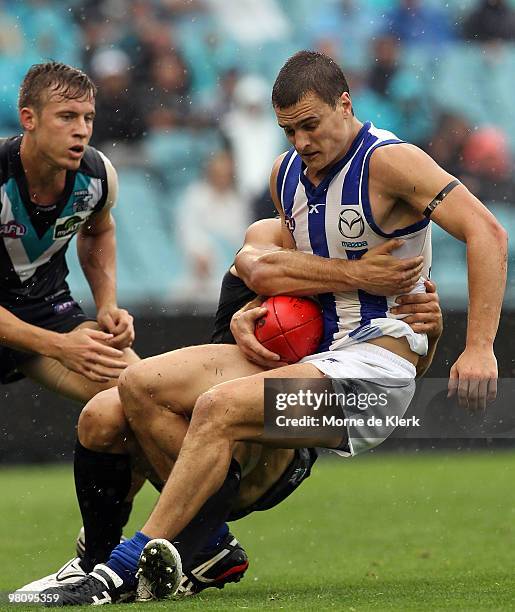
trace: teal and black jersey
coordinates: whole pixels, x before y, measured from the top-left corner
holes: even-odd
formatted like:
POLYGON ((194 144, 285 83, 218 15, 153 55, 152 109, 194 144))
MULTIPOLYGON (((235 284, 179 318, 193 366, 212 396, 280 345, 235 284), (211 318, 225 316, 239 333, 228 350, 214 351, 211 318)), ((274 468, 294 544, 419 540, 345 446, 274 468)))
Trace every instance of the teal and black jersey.
POLYGON ((0 140, 0 306, 11 307, 33 301, 38 301, 62 291, 68 291, 66 280, 68 272, 65 255, 69 242, 92 213, 100 211, 106 203, 108 194, 108 185, 105 158, 92 147, 87 147, 78 171, 67 171, 64 191, 61 197, 52 206, 39 206, 31 202, 26 179, 20 157, 21 136, 0 140))

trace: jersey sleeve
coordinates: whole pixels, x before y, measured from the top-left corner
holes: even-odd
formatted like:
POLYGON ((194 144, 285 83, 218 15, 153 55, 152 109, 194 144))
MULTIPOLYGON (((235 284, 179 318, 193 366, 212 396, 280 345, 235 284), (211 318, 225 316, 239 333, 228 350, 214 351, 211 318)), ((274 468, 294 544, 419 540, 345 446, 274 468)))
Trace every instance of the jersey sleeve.
POLYGON ((117 173, 114 167, 108 158, 102 152, 98 151, 98 152, 101 157, 105 167, 107 180, 107 193, 105 206, 102 208, 109 210, 115 207, 117 201, 118 193, 118 178, 117 173))

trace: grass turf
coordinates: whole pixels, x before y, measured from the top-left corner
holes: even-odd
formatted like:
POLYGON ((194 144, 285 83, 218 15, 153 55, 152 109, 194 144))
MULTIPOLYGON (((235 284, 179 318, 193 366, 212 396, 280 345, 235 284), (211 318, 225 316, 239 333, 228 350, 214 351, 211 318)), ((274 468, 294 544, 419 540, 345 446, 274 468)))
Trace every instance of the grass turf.
MULTIPOLYGON (((429 454, 376 454, 352 460, 327 460, 318 462, 311 477, 290 499, 271 511, 256 513, 232 526, 248 552, 252 563, 244 580, 221 591, 209 590, 197 598, 176 602, 164 602, 115 606, 125 610, 231 610, 235 609, 344 610, 351 612, 370 610, 515 610, 513 559, 515 508, 515 454, 498 451, 494 453, 429 454)), ((71 467, 22 468, 0 469, 0 591, 9 591, 55 570, 72 556, 74 539, 80 523, 74 496, 71 467)), ((155 497, 154 491, 146 488, 139 497, 127 533, 131 534, 142 522, 155 497)), ((0 604, 2 610, 36 609, 28 606, 12 606, 0 604)))

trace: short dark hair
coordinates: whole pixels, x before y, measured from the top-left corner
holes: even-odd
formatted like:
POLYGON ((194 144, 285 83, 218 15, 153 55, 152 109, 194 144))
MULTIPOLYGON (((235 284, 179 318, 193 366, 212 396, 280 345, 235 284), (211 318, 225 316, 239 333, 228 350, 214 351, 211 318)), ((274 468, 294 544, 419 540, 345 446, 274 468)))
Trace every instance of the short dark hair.
POLYGON ((272 102, 274 107, 286 108, 298 103, 307 93, 312 92, 334 109, 342 93, 349 92, 348 83, 341 69, 333 59, 326 55, 315 51, 303 50, 289 58, 281 69, 274 84, 272 92, 272 102))
POLYGON ((25 76, 19 90, 18 109, 29 106, 40 110, 44 103, 44 93, 59 93, 64 99, 79 99, 96 96, 97 88, 88 75, 79 69, 59 62, 51 61, 32 65, 25 76))

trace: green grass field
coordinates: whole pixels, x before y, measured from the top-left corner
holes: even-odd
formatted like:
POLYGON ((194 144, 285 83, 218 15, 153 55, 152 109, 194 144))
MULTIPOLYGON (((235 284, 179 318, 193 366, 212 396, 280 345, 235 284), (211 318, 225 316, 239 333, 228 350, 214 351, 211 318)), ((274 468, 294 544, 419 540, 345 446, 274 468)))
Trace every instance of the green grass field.
MULTIPOLYGON (((116 606, 126 610, 232 610, 236 609, 341 610, 356 612, 367 610, 515 610, 514 534, 515 518, 515 453, 492 453, 373 455, 348 461, 328 460, 318 463, 311 478, 279 508, 252 515, 232 527, 248 551, 252 563, 243 582, 189 600, 116 606)), ((0 591, 9 591, 56 569, 73 555, 74 538, 81 523, 74 499, 71 467, 7 468, 0 470, 0 591)), ((138 527, 156 496, 151 489, 145 489, 139 498, 127 533, 138 527)), ((3 605, 2 609, 36 609, 32 607, 3 605)))

